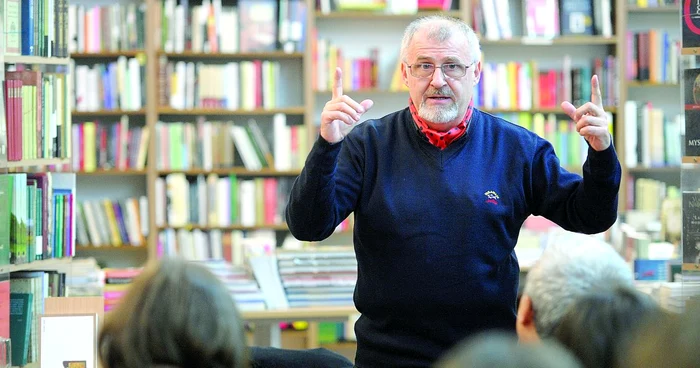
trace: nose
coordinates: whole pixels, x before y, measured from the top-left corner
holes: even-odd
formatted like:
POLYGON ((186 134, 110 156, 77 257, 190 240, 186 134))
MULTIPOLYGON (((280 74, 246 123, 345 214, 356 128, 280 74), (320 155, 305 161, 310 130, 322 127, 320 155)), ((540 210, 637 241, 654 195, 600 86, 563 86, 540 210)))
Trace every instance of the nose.
POLYGON ((432 86, 437 89, 444 86, 446 84, 445 77, 443 73, 442 68, 436 68, 432 76, 431 82, 431 86, 432 86))

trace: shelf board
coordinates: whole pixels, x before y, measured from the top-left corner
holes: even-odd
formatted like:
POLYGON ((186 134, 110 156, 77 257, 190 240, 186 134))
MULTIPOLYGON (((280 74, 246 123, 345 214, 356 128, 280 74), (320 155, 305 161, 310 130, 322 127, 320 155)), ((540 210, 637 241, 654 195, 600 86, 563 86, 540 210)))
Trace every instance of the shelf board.
POLYGON ((684 55, 696 55, 700 54, 700 47, 696 47, 692 48, 682 48, 681 50, 681 54, 684 55))
POLYGON ((94 171, 76 171, 75 174, 81 176, 98 176, 102 175, 117 176, 133 176, 146 175, 147 173, 146 169, 141 170, 135 169, 120 170, 116 169, 98 169, 94 171))
POLYGON ((678 83, 655 83, 647 81, 627 81, 626 83, 628 87, 633 88, 655 88, 660 87, 669 88, 673 87, 674 88, 678 88, 680 87, 678 83))
POLYGON ((681 162, 685 164, 700 164, 700 156, 683 156, 681 162))
POLYGON ((492 40, 482 39, 480 41, 481 45, 498 45, 502 46, 511 45, 541 46, 586 45, 614 45, 617 41, 615 37, 591 36, 562 36, 551 39, 520 37, 515 37, 511 39, 492 40))
POLYGON ((460 11, 420 11, 416 13, 402 14, 396 14, 383 12, 369 11, 337 11, 324 14, 320 11, 316 11, 316 19, 365 19, 380 20, 393 19, 410 20, 425 16, 434 15, 443 15, 455 17, 460 17, 460 11))
POLYGON ((180 226, 157 226, 158 231, 162 231, 168 229, 173 229, 178 230, 182 229, 187 230, 204 230, 202 231, 217 230, 229 231, 236 230, 258 230, 262 229, 277 230, 288 230, 288 226, 286 224, 274 225, 267 225, 245 226, 240 225, 220 226, 203 226, 191 224, 190 225, 180 226))
POLYGON ((220 168, 207 170, 203 169, 166 170, 157 171, 159 175, 166 175, 174 173, 183 173, 186 175, 203 175, 212 174, 225 175, 234 174, 240 176, 298 176, 302 170, 292 170, 280 171, 268 168, 264 168, 258 171, 254 171, 248 170, 242 167, 235 167, 231 168, 220 168))
POLYGON ((83 59, 84 58, 117 58, 121 56, 130 57, 135 57, 139 55, 145 55, 145 50, 126 50, 122 51, 111 51, 93 52, 71 53, 69 57, 74 59, 79 58, 83 59))
POLYGON ((84 116, 86 117, 99 116, 110 116, 133 115, 145 115, 145 109, 133 110, 127 110, 116 109, 112 110, 107 110, 85 111, 71 111, 72 116, 76 117, 80 117, 84 116))
POLYGON ((93 251, 116 252, 143 252, 147 251, 147 246, 140 246, 124 245, 120 246, 106 245, 99 245, 97 246, 91 245, 89 246, 76 246, 76 251, 93 251))
MULTIPOLYGON (((344 93, 358 93, 379 94, 404 94, 408 93, 408 90, 392 90, 377 88, 360 88, 362 89, 348 90, 344 89, 344 93)), ((314 93, 319 94, 330 94, 332 90, 315 90, 314 93)))
POLYGON ((31 159, 27 160, 15 161, 0 162, 0 168, 19 168, 31 166, 61 165, 70 163, 70 159, 58 158, 51 158, 47 159, 31 159))
POLYGON ((666 5, 664 6, 652 7, 648 7, 628 6, 627 11, 631 13, 680 13, 680 7, 677 5, 666 5))
POLYGON ((70 58, 43 57, 35 56, 13 55, 4 55, 4 64, 26 64, 49 65, 70 65, 70 58))
POLYGON ((18 271, 31 270, 53 269, 54 267, 66 265, 72 260, 69 256, 64 258, 60 258, 41 260, 31 262, 22 264, 0 265, 0 274, 4 274, 18 271))
POLYGON ((671 173, 680 173, 680 167, 676 166, 668 166, 666 167, 639 167, 627 168, 628 172, 633 173, 646 173, 650 174, 671 173))
POLYGON ((282 51, 254 52, 226 53, 211 53, 187 51, 181 52, 169 52, 159 51, 159 55, 165 56, 171 58, 199 58, 197 59, 205 58, 228 59, 303 59, 304 54, 300 52, 294 52, 290 53, 282 51))
POLYGON ((168 107, 160 107, 157 112, 161 115, 245 115, 273 115, 277 113, 280 113, 292 115, 301 115, 305 114, 305 107, 291 107, 285 108, 265 109, 259 108, 252 110, 231 110, 211 108, 199 108, 184 110, 176 109, 168 107))
MULTIPOLYGON (((515 108, 494 108, 488 109, 481 107, 477 107, 479 110, 490 113, 522 113, 520 112, 528 113, 546 113, 565 114, 561 107, 545 108, 535 108, 524 110, 519 109, 515 108)), ((614 106, 607 106, 603 108, 607 112, 615 113, 618 109, 614 106)))

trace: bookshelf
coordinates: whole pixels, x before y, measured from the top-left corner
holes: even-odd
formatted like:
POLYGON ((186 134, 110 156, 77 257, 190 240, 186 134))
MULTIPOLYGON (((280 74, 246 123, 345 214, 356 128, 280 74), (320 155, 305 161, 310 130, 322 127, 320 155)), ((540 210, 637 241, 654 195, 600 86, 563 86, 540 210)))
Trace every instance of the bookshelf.
MULTIPOLYGON (((377 102, 366 118, 373 118, 406 106, 407 92, 389 89, 396 64, 397 45, 404 27, 415 18, 436 12, 420 12, 416 14, 392 14, 373 12, 349 11, 324 13, 315 10, 315 0, 302 0, 306 6, 303 50, 283 51, 278 50, 209 52, 165 45, 168 41, 164 26, 164 1, 146 0, 143 4, 144 35, 143 44, 132 49, 71 52, 70 58, 78 65, 127 58, 143 58, 144 105, 137 109, 97 109, 93 111, 73 111, 73 118, 81 122, 97 119, 114 120, 126 115, 133 124, 152 130, 147 142, 146 165, 141 169, 98 169, 78 172, 80 182, 90 182, 88 191, 94 198, 117 197, 114 193, 99 196, 104 187, 118 188, 126 196, 146 196, 149 232, 145 237, 147 252, 143 260, 158 257, 159 232, 166 229, 211 231, 216 230, 226 231, 259 229, 285 233, 287 227, 283 224, 245 226, 236 224, 216 226, 187 223, 175 226, 157 222, 155 213, 163 210, 157 196, 159 181, 173 174, 183 174, 191 184, 200 176, 215 174, 222 178, 234 176, 238 179, 271 178, 292 178, 300 173, 300 167, 282 169, 271 167, 255 170, 246 169, 243 163, 235 162, 227 167, 159 167, 158 161, 162 155, 155 130, 163 127, 170 128, 178 124, 196 124, 199 117, 208 122, 244 122, 253 118, 262 126, 268 126, 277 114, 285 114, 288 124, 306 127, 306 142, 313 142, 321 109, 331 92, 316 89, 310 82, 317 70, 314 66, 314 41, 320 37, 335 39, 349 50, 348 57, 368 57, 369 43, 380 48, 378 86, 349 89, 346 93, 355 98, 370 97, 377 102), (282 81, 292 90, 280 92, 278 104, 271 106, 206 107, 195 104, 178 108, 171 106, 169 97, 163 100, 162 92, 172 86, 163 86, 160 75, 163 66, 171 62, 176 70, 178 62, 216 66, 256 60, 278 62, 283 76, 282 81), (362 26, 371 21, 372 27, 362 26)), ((536 58, 540 69, 561 69, 563 55, 570 55, 574 65, 589 65, 591 60, 613 55, 617 73, 622 73, 622 63, 628 57, 626 35, 628 27, 641 23, 648 29, 650 24, 665 28, 666 21, 658 21, 657 16, 671 19, 679 11, 677 6, 652 9, 629 6, 628 0, 611 0, 612 8, 617 10, 612 14, 610 35, 560 36, 549 38, 526 36, 521 19, 522 8, 511 4, 513 37, 507 39, 482 36, 481 42, 486 62, 526 62, 536 58)), ((632 176, 671 176, 678 172, 680 166, 646 167, 625 165, 627 128, 624 101, 639 95, 671 94, 677 83, 628 80, 620 74, 611 88, 618 91, 604 109, 612 114, 614 122, 614 143, 624 170, 620 196, 620 212, 624 211, 631 195, 626 182, 632 176)), ((561 114, 558 104, 552 107, 481 107, 486 111, 496 114, 561 114)), ((479 13, 478 2, 471 0, 453 0, 451 10, 441 13, 470 20, 479 13)), ((87 244, 78 251, 104 252, 104 259, 116 259, 132 252, 132 248, 120 247, 108 250, 87 244)), ((85 5, 105 3, 82 0, 85 5)), ((576 171, 576 165, 566 165, 576 171)))

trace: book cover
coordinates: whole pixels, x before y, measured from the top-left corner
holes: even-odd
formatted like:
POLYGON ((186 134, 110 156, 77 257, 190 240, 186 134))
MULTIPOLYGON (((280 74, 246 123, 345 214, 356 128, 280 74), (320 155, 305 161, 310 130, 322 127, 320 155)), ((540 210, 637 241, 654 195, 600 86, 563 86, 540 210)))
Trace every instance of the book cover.
POLYGON ((684 264, 700 264, 700 192, 696 191, 685 191, 682 195, 682 215, 683 239, 682 256, 684 264))
POLYGON ((687 48, 700 47, 700 0, 683 0, 682 13, 682 48, 687 48))
POLYGON ((10 293, 10 337, 12 342, 11 347, 12 352, 11 357, 13 366, 23 366, 27 364, 29 349, 30 334, 32 323, 32 315, 33 295, 30 293, 10 293))
POLYGON ((683 71, 684 99, 684 110, 686 126, 685 143, 685 155, 690 156, 700 156, 700 68, 688 69, 683 71))
POLYGON ((592 1, 588 0, 561 0, 560 7, 561 31, 562 35, 593 35, 593 14, 592 1))

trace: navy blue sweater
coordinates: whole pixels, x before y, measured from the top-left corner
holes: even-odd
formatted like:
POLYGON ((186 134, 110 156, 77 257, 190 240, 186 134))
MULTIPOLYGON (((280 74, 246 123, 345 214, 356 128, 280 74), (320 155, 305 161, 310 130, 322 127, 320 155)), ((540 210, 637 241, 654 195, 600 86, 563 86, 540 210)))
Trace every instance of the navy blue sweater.
POLYGON ((589 148, 582 178, 561 168, 551 144, 526 129, 476 109, 466 133, 442 151, 429 143, 417 130, 407 107, 377 120, 369 120, 354 128, 342 142, 332 145, 320 138, 315 142, 302 172, 293 185, 285 216, 292 234, 300 240, 318 241, 327 238, 338 224, 353 211, 355 216, 354 245, 358 262, 358 279, 354 296, 356 307, 362 314, 355 327, 357 342, 356 363, 358 367, 427 367, 457 342, 471 334, 492 328, 514 331, 515 325, 519 267, 514 250, 521 225, 530 214, 541 215, 569 230, 586 233, 597 233, 608 229, 616 219, 621 169, 613 146, 599 153, 589 148))

